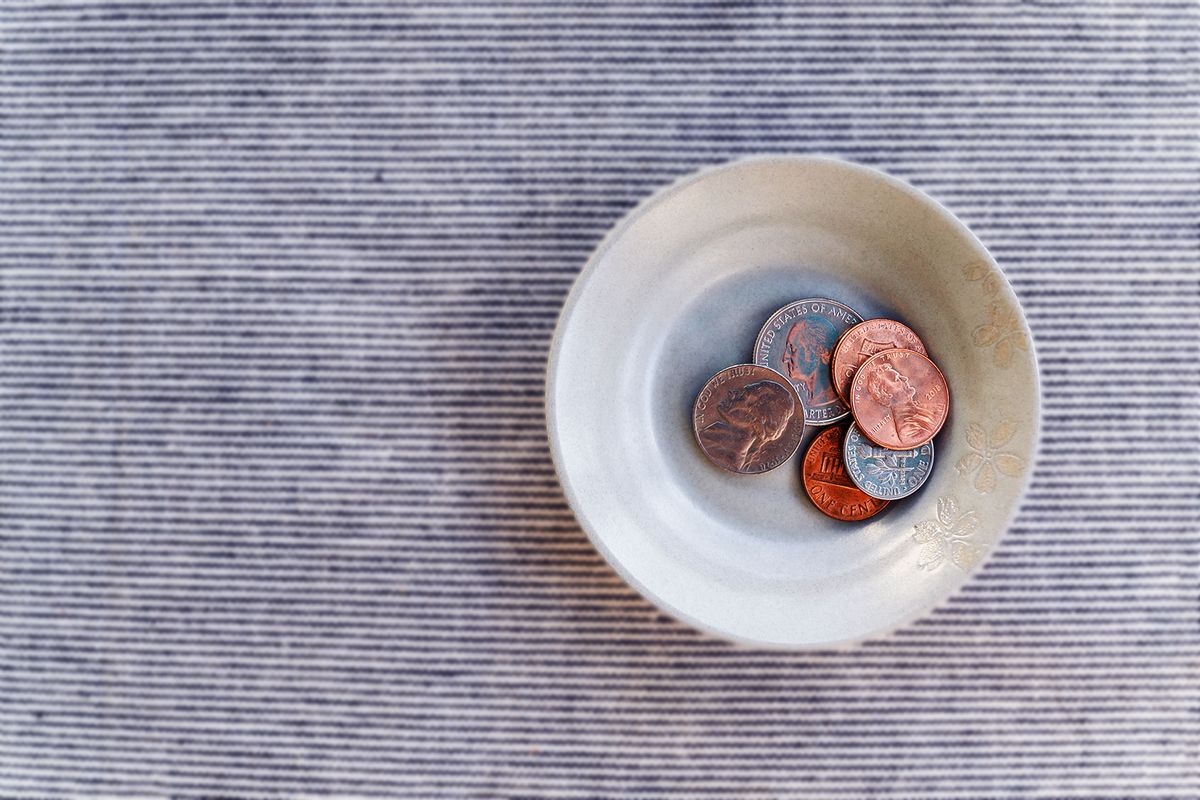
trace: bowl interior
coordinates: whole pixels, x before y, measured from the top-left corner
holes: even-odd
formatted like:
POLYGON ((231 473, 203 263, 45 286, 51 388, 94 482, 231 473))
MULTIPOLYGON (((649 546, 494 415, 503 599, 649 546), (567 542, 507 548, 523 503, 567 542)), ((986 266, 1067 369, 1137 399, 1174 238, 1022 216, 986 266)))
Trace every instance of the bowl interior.
POLYGON ((1037 376, 1027 329, 1015 298, 985 250, 952 215, 910 187, 866 168, 824 159, 758 159, 715 169, 668 189, 632 213, 597 250, 565 306, 553 348, 548 379, 548 413, 552 447, 568 499, 596 545, 625 578, 662 607, 693 624, 732 639, 785 646, 811 646, 852 641, 887 631, 929 610, 963 583, 1006 528, 1024 487, 1037 434, 1037 376), (817 428, 810 427, 798 456, 769 474, 750 476, 728 474, 706 461, 694 439, 689 416, 695 395, 711 375, 730 364, 749 362, 756 333, 773 311, 791 300, 823 296, 846 303, 865 317, 890 316, 915 329, 948 379, 952 403, 950 420, 936 439, 934 472, 922 490, 863 523, 830 520, 812 506, 800 486, 799 460, 817 428), (1015 428, 1001 446, 1020 462, 1004 460, 1001 474, 987 438, 999 425, 1015 428), (998 479, 977 492, 968 454, 977 450, 998 479), (1008 359, 998 359, 988 324, 1009 333, 1008 359), (930 519, 948 530, 925 537, 930 519), (954 512, 937 517, 949 497, 954 512))

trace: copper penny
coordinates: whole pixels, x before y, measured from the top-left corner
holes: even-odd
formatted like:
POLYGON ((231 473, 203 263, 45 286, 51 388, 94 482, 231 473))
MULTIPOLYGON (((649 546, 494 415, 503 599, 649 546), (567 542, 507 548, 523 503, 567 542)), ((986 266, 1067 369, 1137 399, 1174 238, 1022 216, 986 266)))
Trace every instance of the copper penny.
POLYGON ((804 405, 795 389, 784 376, 768 368, 751 364, 741 364, 724 369, 709 380, 697 396, 693 409, 693 429, 701 449, 714 464, 728 471, 745 474, 765 472, 784 463, 798 448, 804 432, 804 405))
POLYGON ((874 354, 890 349, 906 349, 925 355, 926 349, 916 333, 903 324, 894 320, 879 318, 867 320, 855 326, 842 335, 833 351, 832 364, 833 385, 842 400, 848 399, 852 379, 859 366, 874 354))
POLYGON ((843 439, 846 428, 838 426, 824 429, 813 440, 805 454, 801 469, 803 485, 810 499, 821 512, 834 519, 845 521, 858 521, 872 516, 888 505, 888 501, 872 497, 854 485, 846 471, 843 459, 843 439))
POLYGON ((764 324, 756 339, 753 356, 754 363, 777 370, 788 377, 799 393, 805 405, 807 422, 814 425, 825 425, 844 418, 849 412, 847 405, 838 395, 833 386, 830 369, 833 348, 842 334, 863 320, 859 314, 844 304, 824 298, 810 298, 792 302, 776 311, 764 324))
POLYGON ((926 356, 908 350, 897 349, 884 351, 870 357, 858 369, 853 379, 850 392, 850 404, 855 421, 864 435, 877 445, 893 450, 908 450, 920 447, 931 440, 942 428, 948 415, 950 402, 948 386, 942 374, 926 356))

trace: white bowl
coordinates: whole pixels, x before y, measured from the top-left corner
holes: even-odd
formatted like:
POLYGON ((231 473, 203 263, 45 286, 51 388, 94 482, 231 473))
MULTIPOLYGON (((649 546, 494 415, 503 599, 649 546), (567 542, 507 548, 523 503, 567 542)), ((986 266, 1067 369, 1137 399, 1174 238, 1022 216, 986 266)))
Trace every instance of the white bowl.
POLYGON ((547 414, 551 450, 566 497, 593 543, 622 577, 662 609, 702 630, 739 642, 793 648, 845 645, 887 633, 926 614, 961 587, 991 552, 1017 510, 1032 469, 1039 429, 1038 373, 1030 332, 1016 297, 989 253, 955 216, 920 191, 876 170, 829 158, 761 157, 704 170, 662 190, 628 214, 604 239, 580 274, 562 310, 548 361, 547 414), (701 454, 691 428, 691 406, 698 390, 720 368, 749 361, 758 329, 772 312, 793 299, 823 296, 849 304, 864 317, 894 317, 916 330, 948 380, 952 405, 949 421, 936 439, 934 472, 922 490, 863 523, 835 522, 814 509, 800 485, 799 464, 814 427, 791 462, 764 475, 734 475, 717 468, 701 454))

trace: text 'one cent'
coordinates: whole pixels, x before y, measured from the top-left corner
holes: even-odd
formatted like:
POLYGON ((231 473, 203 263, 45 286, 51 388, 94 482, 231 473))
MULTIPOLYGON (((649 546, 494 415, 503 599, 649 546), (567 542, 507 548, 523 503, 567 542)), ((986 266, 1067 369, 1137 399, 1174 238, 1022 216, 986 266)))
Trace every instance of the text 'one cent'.
POLYGON ((806 493, 819 510, 831 518, 844 521, 855 521, 865 519, 876 514, 888 505, 888 501, 872 497, 854 485, 845 468, 843 461, 843 438, 845 431, 842 426, 825 428, 814 439, 807 450, 802 463, 802 480, 806 493))

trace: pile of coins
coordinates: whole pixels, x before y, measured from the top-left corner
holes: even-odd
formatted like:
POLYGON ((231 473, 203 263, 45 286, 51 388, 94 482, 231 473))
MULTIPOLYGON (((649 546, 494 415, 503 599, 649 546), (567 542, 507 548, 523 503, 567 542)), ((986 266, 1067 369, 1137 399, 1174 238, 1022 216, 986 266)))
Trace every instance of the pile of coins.
POLYGON ((864 319, 847 305, 821 297, 792 302, 772 314, 760 331, 754 345, 753 363, 733 365, 714 375, 699 392, 693 407, 693 429, 701 449, 715 465, 732 472, 752 475, 783 465, 799 448, 807 425, 830 426, 816 435, 806 451, 801 468, 804 489, 817 508, 834 519, 852 521, 872 517, 893 501, 914 494, 931 474, 934 454, 932 439, 941 430, 949 413, 949 390, 943 375, 928 357, 925 346, 915 332, 895 319, 864 319), (850 415, 854 419, 849 425, 834 425, 850 415))

